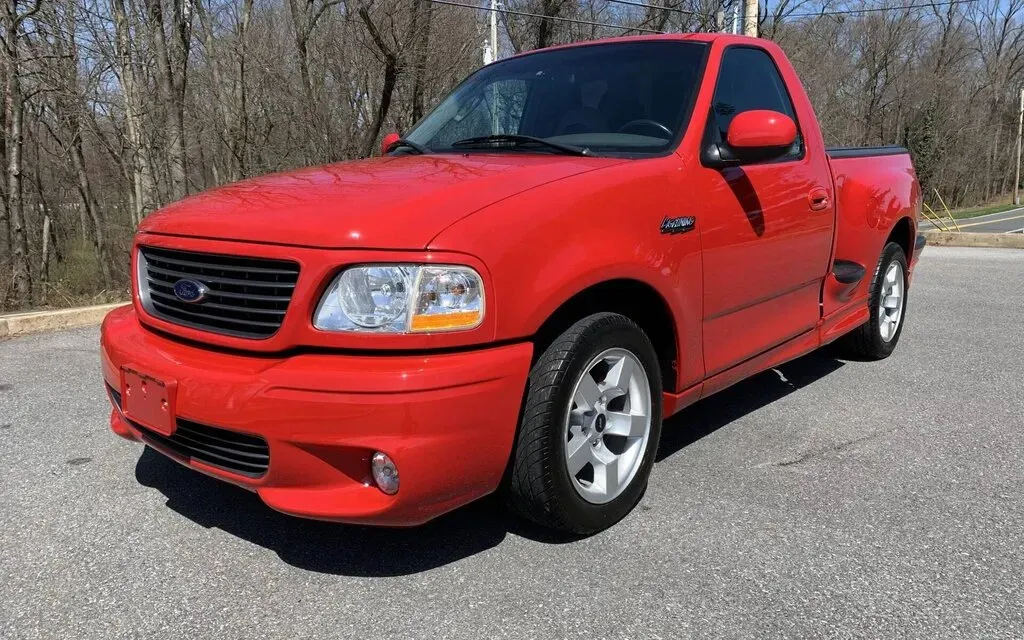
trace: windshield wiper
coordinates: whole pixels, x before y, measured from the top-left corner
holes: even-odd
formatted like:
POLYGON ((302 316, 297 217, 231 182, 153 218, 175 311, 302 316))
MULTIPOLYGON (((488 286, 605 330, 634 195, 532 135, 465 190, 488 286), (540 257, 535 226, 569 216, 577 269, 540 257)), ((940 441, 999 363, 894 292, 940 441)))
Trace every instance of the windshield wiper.
POLYGON ((419 154, 424 154, 431 153, 430 149, 420 144, 404 138, 400 138, 393 143, 392 143, 388 149, 388 153, 402 147, 410 149, 419 154))
POLYGON ((563 154, 582 156, 590 155, 590 149, 551 141, 541 138, 526 135, 512 134, 493 134, 493 135, 474 137, 457 141, 451 144, 452 148, 482 146, 499 146, 505 143, 514 146, 529 144, 542 145, 563 154))

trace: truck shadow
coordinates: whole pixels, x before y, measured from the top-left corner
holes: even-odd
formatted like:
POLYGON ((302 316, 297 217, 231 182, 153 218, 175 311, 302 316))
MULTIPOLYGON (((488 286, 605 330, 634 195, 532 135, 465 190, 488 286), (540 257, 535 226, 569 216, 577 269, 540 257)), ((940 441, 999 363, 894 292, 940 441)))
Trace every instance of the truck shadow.
POLYGON ((770 370, 765 371, 742 381, 681 411, 664 422, 657 458, 658 463, 724 426, 826 376, 844 366, 845 362, 834 357, 829 346, 770 370))
MULTIPOLYGON (((267 508, 254 493, 214 479, 184 467, 147 447, 137 462, 135 473, 138 483, 162 492, 169 508, 203 527, 219 529, 274 552, 285 562, 300 569, 337 575, 382 577, 415 574, 469 557, 497 546, 510 534, 549 544, 575 543, 579 538, 560 536, 525 522, 508 513, 500 499, 488 497, 414 529, 388 529, 319 522, 290 517, 267 508)), ((844 363, 823 352, 817 352, 740 383, 677 414, 665 423, 657 460, 663 460, 736 419, 769 404, 839 369, 844 363)))

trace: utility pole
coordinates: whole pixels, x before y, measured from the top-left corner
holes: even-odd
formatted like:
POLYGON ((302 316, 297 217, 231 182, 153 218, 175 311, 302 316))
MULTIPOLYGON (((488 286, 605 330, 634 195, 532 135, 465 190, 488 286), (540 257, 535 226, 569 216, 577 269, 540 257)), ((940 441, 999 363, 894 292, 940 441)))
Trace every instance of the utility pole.
POLYGON ((740 33, 740 0, 733 0, 732 5, 732 34, 736 35, 740 33))
POLYGON ((498 5, 497 0, 491 0, 490 5, 490 45, 492 61, 499 60, 498 45, 497 19, 498 5))
POLYGON ((1014 195, 1013 200, 1015 206, 1020 204, 1019 190, 1020 180, 1021 153, 1022 139, 1022 132, 1024 132, 1024 87, 1021 87, 1020 104, 1018 116, 1017 148, 1016 155, 1016 162, 1014 188, 1014 195))
POLYGON ((744 35, 758 37, 758 19, 759 15, 758 6, 758 0, 743 0, 744 4, 744 35))
MULTIPOLYGON (((489 40, 486 49, 489 55, 485 54, 485 65, 499 60, 498 49, 497 20, 498 4, 498 0, 490 0, 490 21, 489 25, 490 29, 489 40)), ((491 88, 491 126, 492 134, 496 135, 501 133, 501 129, 499 119, 499 96, 496 85, 492 83, 491 88)))

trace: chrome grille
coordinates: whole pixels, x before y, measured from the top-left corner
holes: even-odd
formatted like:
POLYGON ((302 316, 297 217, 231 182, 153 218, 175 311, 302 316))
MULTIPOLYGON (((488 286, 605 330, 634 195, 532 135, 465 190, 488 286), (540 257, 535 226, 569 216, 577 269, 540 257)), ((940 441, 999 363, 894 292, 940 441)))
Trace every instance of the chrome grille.
POLYGON ((177 324, 224 334, 252 338, 265 338, 274 334, 281 326, 299 274, 298 264, 288 261, 192 252, 152 247, 141 247, 139 258, 139 287, 142 304, 147 311, 158 318, 177 324), (201 283, 206 287, 205 298, 200 302, 185 302, 174 294, 174 283, 184 279, 201 283))

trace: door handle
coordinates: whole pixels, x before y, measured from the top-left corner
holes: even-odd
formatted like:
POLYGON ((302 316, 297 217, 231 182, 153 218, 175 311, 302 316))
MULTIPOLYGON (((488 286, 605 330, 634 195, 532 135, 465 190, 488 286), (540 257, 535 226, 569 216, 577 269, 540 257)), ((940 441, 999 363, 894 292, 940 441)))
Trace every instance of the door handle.
POLYGON ((809 206, 812 211, 823 211, 829 207, 829 202, 828 193, 825 188, 817 187, 811 190, 808 195, 808 202, 809 206))

